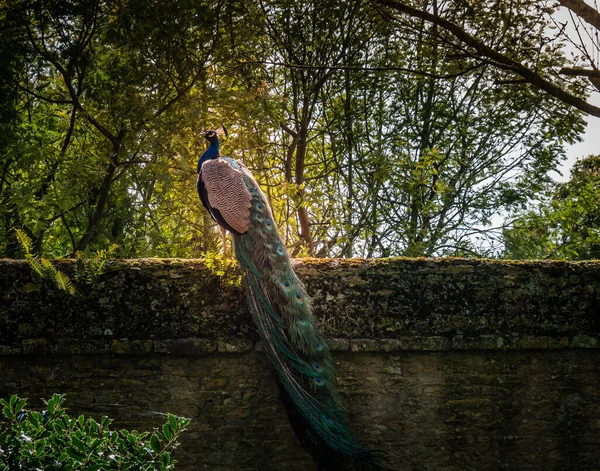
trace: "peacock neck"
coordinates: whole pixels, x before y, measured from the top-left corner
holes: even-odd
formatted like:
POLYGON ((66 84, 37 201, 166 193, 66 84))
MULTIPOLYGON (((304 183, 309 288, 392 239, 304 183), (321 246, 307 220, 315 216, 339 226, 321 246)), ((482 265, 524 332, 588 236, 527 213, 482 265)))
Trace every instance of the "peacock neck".
POLYGON ((198 162, 197 170, 199 173, 203 163, 208 160, 215 159, 219 157, 219 141, 217 140, 212 142, 208 148, 201 156, 198 162))

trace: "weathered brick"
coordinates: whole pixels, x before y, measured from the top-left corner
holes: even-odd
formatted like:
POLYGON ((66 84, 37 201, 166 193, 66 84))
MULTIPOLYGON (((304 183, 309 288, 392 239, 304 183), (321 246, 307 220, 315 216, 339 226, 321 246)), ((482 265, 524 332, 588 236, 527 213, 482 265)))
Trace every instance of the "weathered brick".
POLYGON ((180 339, 158 340, 154 340, 154 351, 158 353, 166 353, 176 355, 180 355, 195 356, 215 352, 217 348, 217 342, 213 339, 192 338, 188 339, 180 339))
POLYGON ((346 352, 350 350, 350 339, 334 338, 327 338, 326 340, 329 347, 332 352, 346 352))
POLYGON ((18 355, 23 353, 21 352, 23 352, 21 347, 6 345, 0 345, 0 356, 3 355, 18 355))
POLYGON ((399 346, 399 341, 394 339, 353 339, 350 343, 350 348, 352 352, 390 352, 397 351, 399 346))
POLYGON ((126 339, 120 340, 115 339, 112 342, 110 349, 112 353, 121 354, 146 354, 152 352, 152 341, 148 340, 130 340, 126 339))
POLYGON ((451 342, 448 338, 439 336, 423 337, 416 336, 414 337, 399 337, 399 344, 398 348, 401 350, 418 351, 435 351, 448 350, 451 346, 451 342))
POLYGON ((526 350, 530 349, 535 350, 541 350, 549 348, 549 337, 544 336, 522 335, 512 335, 514 336, 509 336, 504 339, 505 344, 504 348, 510 350, 526 350))
POLYGON ((570 345, 573 348, 600 348, 600 343, 597 337, 595 337, 584 335, 577 335, 571 340, 570 345))
POLYGON ((461 350, 499 350, 504 349, 506 345, 504 340, 501 336, 493 335, 483 335, 476 337, 465 337, 461 335, 453 338, 451 343, 452 349, 461 350))
POLYGON ((248 352, 252 350, 254 346, 253 342, 247 339, 230 339, 228 340, 219 340, 217 346, 217 351, 220 353, 239 353, 248 352))
POLYGON ((22 350, 24 354, 44 354, 48 353, 49 348, 48 347, 48 343, 46 339, 42 338, 36 339, 24 339, 22 342, 22 350))
POLYGON ((67 338, 60 338, 52 341, 52 343, 48 345, 48 349, 51 353, 60 354, 94 354, 107 353, 111 351, 111 346, 112 342, 107 340, 91 340, 67 338))

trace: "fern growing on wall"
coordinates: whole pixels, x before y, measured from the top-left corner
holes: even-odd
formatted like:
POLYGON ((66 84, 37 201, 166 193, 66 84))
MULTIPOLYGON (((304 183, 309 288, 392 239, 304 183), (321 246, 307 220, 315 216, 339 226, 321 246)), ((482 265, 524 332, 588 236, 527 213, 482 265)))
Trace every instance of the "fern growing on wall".
POLYGON ((110 257, 115 253, 119 245, 113 244, 106 250, 102 249, 88 256, 84 252, 78 251, 75 255, 76 260, 75 271, 75 279, 77 283, 83 282, 89 284, 93 284, 97 279, 101 275, 107 271, 110 261, 110 257))
POLYGON ((110 257, 117 249, 119 245, 113 244, 108 250, 100 250, 89 256, 82 252, 78 252, 74 255, 76 259, 74 281, 66 274, 55 267, 49 260, 36 256, 33 252, 33 243, 27 234, 19 229, 15 229, 16 236, 25 253, 25 259, 32 268, 40 277, 53 283, 60 289, 72 295, 77 294, 76 284, 85 283, 90 285, 94 283, 100 275, 104 273, 107 269, 110 257))
POLYGON ((36 257, 33 253, 33 245, 31 240, 25 232, 19 229, 15 229, 16 236, 25 253, 25 259, 36 273, 42 278, 53 282, 59 289, 63 290, 72 295, 76 294, 77 292, 73 283, 69 276, 55 268, 51 262, 45 259, 36 257))

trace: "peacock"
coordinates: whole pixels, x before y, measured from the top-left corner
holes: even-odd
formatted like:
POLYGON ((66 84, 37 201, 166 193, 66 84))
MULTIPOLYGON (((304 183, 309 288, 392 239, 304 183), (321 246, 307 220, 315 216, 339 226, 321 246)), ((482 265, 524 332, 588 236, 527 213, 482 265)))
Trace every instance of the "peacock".
POLYGON ((349 429, 335 389, 335 374, 330 350, 316 324, 309 297, 304 286, 293 269, 290 257, 276 227, 271 209, 264 194, 246 166, 234 159, 219 156, 219 136, 222 131, 209 130, 202 134, 211 143, 198 162, 197 191, 202 202, 214 220, 224 229, 231 233, 235 255, 244 274, 244 283, 248 306, 278 382, 281 397, 291 423, 303 447, 310 453, 320 470, 384 470, 374 452, 358 444, 349 429))

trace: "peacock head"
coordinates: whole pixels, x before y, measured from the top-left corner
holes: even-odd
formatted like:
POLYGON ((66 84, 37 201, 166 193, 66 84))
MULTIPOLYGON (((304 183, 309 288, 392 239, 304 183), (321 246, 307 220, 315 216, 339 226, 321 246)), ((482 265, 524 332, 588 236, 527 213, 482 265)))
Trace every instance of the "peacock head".
POLYGON ((204 132, 203 136, 212 144, 216 142, 218 142, 218 138, 217 131, 213 130, 209 130, 205 132, 204 132))
POLYGON ((222 124, 222 127, 217 130, 211 130, 205 131, 204 130, 203 135, 211 144, 216 143, 218 143, 219 139, 218 137, 219 135, 223 135, 228 138, 228 131, 224 124, 222 124))

